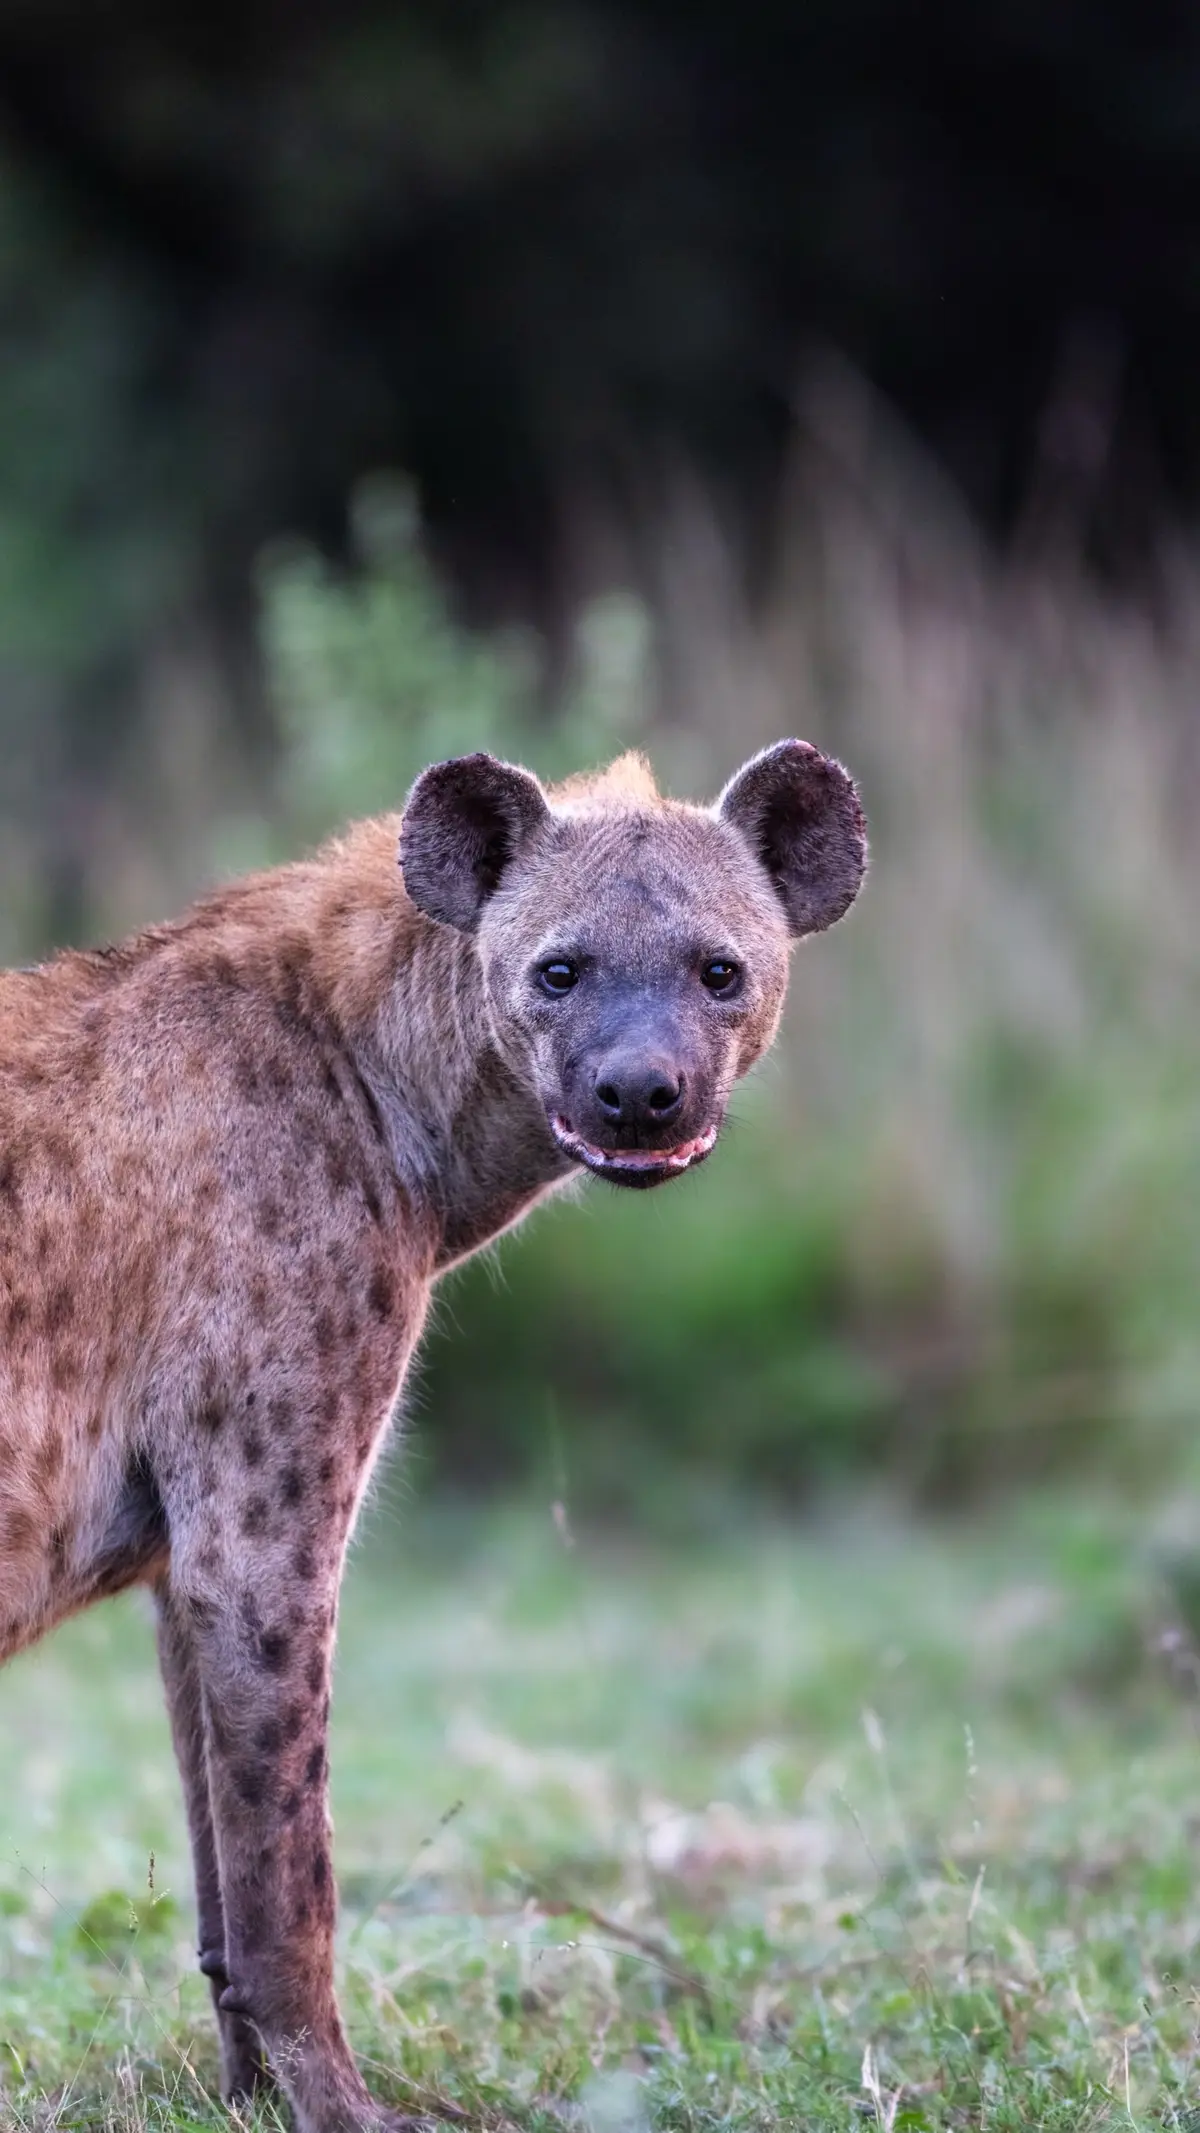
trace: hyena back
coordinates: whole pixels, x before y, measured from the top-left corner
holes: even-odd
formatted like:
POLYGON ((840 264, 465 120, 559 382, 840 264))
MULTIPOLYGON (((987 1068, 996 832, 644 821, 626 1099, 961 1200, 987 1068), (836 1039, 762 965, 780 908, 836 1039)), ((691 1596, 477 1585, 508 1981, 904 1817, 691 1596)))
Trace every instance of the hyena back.
POLYGON ((311 860, 225 888, 176 923, 99 954, 67 953, 34 972, 0 974, 0 1659, 86 1604, 138 1582, 149 1584, 195 1862, 201 1957, 216 2002, 227 2096, 279 2080, 302 2133, 339 2133, 396 2123, 367 2094, 345 2040, 333 1991, 334 1894, 326 1784, 330 1664, 343 1553, 437 1276, 587 1169, 642 1189, 681 1174, 711 1152, 733 1083, 771 1042, 783 1003, 789 943, 838 919, 857 893, 866 853, 855 788, 839 764, 794 740, 751 760, 710 810, 662 800, 640 758, 547 793, 530 774, 482 755, 435 766, 417 781, 402 817, 364 823, 311 860))

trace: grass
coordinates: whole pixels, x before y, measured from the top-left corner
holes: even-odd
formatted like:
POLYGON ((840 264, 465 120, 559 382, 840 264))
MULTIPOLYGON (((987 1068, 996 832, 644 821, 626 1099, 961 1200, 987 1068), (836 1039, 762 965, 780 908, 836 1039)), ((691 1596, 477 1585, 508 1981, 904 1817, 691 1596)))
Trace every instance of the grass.
MULTIPOLYGON (((896 2128, 1154 2128, 1200 2124, 1196 1972, 1197 1670, 1188 1622, 1189 1563, 1133 1515, 1043 1503, 974 1529, 919 1527, 859 1513, 806 1531, 747 1526, 687 1551, 573 1536, 550 1514, 388 1509, 374 1510, 346 1590, 335 1714, 334 1785, 342 1898, 341 1985, 354 2041, 380 2094, 418 2104, 448 2097, 486 2126, 896 2128)), ((208 1996, 195 1972, 185 1841, 146 1620, 137 1602, 95 1610, 0 1679, 0 2121, 7 2127, 197 2128, 221 2123, 208 1996)))

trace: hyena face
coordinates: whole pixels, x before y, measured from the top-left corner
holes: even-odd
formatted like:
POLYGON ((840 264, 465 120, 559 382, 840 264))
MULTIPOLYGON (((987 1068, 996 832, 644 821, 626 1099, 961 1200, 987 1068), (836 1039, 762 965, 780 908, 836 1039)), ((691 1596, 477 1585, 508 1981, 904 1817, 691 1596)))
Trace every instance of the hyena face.
POLYGON ((550 1134, 567 1157, 620 1184, 645 1188, 679 1175, 709 1155, 716 1141, 732 1085, 770 1044, 783 1005, 790 942, 839 919, 857 894, 865 861, 865 830, 853 785, 841 766, 804 743, 787 741, 750 761, 710 810, 661 800, 634 758, 603 780, 545 792, 529 774, 482 755, 436 766, 418 779, 404 816, 401 856, 408 895, 429 915, 475 934, 496 1045, 510 1068, 541 1100, 550 1134))

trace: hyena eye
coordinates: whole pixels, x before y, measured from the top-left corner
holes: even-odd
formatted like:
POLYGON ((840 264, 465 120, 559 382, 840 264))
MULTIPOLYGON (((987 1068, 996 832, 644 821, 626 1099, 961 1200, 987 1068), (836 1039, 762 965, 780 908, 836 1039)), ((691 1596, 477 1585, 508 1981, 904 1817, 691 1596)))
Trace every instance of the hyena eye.
POLYGON ((578 981, 579 971, 576 964, 566 958, 556 958, 540 966, 538 974, 543 989, 553 995, 560 996, 570 991, 578 981))
POLYGON ((715 995, 729 997, 737 990, 741 976, 741 967, 728 959, 716 958, 705 964, 701 971, 701 981, 709 991, 715 995))

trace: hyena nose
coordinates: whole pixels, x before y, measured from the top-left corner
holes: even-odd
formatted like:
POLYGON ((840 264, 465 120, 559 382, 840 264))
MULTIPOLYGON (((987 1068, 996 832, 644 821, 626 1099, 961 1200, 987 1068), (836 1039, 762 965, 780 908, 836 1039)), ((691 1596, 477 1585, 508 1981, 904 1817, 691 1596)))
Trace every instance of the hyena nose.
POLYGON ((598 1074, 595 1084, 596 1100, 608 1120, 615 1125, 657 1127, 669 1125, 681 1110, 683 1099, 683 1078, 677 1071, 660 1060, 608 1063, 598 1074))

